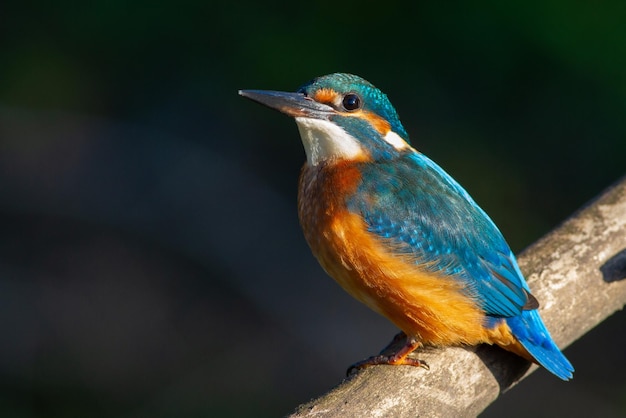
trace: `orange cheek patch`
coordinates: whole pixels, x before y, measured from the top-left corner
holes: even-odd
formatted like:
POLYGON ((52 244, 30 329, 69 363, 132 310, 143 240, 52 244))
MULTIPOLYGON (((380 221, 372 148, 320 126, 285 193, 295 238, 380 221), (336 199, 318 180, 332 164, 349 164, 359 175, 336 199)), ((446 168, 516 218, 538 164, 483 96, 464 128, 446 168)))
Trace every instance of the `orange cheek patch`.
POLYGON ((361 117, 365 119, 384 137, 390 130, 390 125, 388 121, 374 113, 370 112, 364 111, 361 117))
POLYGON ((390 125, 388 121, 383 118, 372 112, 366 111, 359 111, 352 113, 344 112, 343 115, 348 116, 359 118, 365 120, 371 124, 375 130, 381 134, 381 136, 385 136, 390 130, 390 125))
POLYGON ((334 104, 335 99, 337 98, 338 94, 335 90, 328 88, 323 88, 315 92, 313 99, 317 102, 327 104, 334 104))

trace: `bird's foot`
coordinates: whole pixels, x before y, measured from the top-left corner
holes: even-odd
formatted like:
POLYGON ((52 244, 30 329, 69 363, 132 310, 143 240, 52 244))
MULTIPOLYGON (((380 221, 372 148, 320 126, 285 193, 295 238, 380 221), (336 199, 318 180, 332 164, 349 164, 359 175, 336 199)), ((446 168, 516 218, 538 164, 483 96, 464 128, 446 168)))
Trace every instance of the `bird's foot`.
POLYGON ((347 371, 347 376, 360 369, 374 365, 379 365, 383 364, 390 365, 408 365, 416 367, 421 367, 429 371, 429 366, 425 361, 408 357, 415 349, 419 348, 422 344, 412 337, 408 337, 403 333, 397 334, 389 346, 383 350, 383 353, 402 339, 406 340, 405 344, 398 350, 394 353, 390 354, 380 354, 358 362, 349 367, 347 371))

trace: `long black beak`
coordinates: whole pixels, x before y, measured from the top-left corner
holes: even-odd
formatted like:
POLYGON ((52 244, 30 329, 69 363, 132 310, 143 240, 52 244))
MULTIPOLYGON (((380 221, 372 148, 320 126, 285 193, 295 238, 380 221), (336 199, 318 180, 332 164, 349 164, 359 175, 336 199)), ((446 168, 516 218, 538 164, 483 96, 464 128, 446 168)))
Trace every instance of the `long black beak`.
POLYGON ((279 111, 292 117, 306 117, 320 119, 327 119, 334 111, 333 107, 319 103, 307 97, 302 93, 293 93, 276 91, 258 90, 239 90, 239 95, 279 111))

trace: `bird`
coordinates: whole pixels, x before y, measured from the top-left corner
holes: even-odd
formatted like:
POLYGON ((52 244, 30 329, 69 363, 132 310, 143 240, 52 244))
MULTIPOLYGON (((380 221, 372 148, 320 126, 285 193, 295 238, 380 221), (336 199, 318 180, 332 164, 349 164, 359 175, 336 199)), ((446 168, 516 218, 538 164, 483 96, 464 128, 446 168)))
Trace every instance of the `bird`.
POLYGON ((392 353, 373 356, 354 365, 358 369, 380 364, 417 366, 429 369, 428 363, 408 355, 422 346, 474 346, 485 343, 499 346, 545 368, 562 380, 572 379, 574 368, 555 343, 538 312, 539 303, 532 294, 513 253, 497 226, 461 185, 432 160, 413 147, 396 111, 386 94, 361 77, 346 73, 335 73, 311 79, 295 92, 263 90, 239 90, 239 95, 295 118, 306 156, 298 187, 298 213, 303 232, 310 249, 325 271, 349 294, 400 328, 403 345, 392 353))

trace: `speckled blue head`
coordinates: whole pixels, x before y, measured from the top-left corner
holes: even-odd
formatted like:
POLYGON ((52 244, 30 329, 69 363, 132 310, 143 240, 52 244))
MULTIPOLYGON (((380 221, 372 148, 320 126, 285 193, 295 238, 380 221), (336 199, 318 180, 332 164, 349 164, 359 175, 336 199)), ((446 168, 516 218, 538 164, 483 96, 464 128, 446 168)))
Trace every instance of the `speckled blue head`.
POLYGON ((405 142, 410 143, 408 134, 401 123, 397 113, 388 98, 387 95, 366 80, 356 75, 345 73, 334 73, 327 75, 318 77, 301 86, 298 91, 303 93, 309 97, 316 98, 316 93, 320 91, 331 90, 337 92, 340 96, 344 96, 349 93, 353 93, 358 95, 362 101, 361 105, 363 110, 377 115, 388 122, 392 131, 401 137, 405 142))
POLYGON ((314 166, 322 162, 334 162, 344 160, 377 161, 394 159, 411 150, 408 136, 387 96, 369 82, 355 75, 343 73, 335 73, 316 78, 302 86, 296 93, 258 90, 242 90, 240 94, 295 118, 307 156, 307 162, 314 166))

